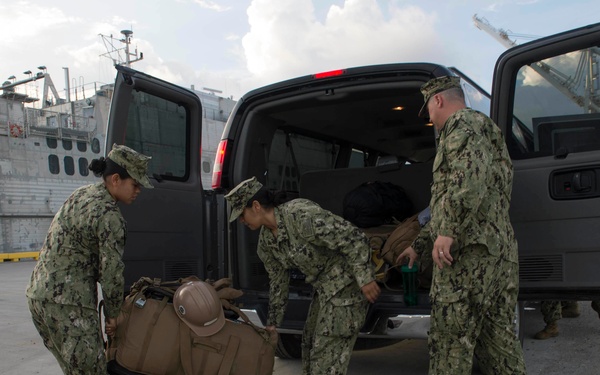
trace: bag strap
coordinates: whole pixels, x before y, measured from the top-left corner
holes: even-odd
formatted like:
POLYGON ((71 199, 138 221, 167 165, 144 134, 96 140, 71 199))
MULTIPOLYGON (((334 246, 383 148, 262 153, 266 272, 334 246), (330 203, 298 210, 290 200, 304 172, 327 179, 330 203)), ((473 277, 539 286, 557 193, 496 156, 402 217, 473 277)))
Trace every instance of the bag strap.
POLYGON ((236 336, 232 335, 229 338, 228 344, 221 364, 219 370, 218 375, 226 375, 230 374, 232 368, 235 361, 235 359, 240 343, 240 338, 236 336))
MULTIPOLYGON (((150 323, 152 327, 155 326, 162 312, 166 306, 169 298, 165 296, 161 301, 160 305, 155 312, 150 323)), ((142 346, 140 353, 147 353, 154 331, 153 329, 149 329, 146 334, 142 346)), ((145 356, 140 355, 136 368, 142 368, 145 360, 145 356)))
POLYGON ((181 320, 179 320, 180 342, 180 358, 183 369, 185 375, 193 375, 192 368, 192 357, 191 350, 192 346, 191 343, 190 330, 188 326, 181 320))

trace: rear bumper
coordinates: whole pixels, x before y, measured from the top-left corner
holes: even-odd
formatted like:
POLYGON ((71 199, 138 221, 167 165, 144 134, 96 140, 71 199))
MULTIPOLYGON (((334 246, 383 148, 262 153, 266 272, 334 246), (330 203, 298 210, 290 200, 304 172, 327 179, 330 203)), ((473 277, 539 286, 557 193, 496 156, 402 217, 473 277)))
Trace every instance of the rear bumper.
MULTIPOLYGON (((398 315, 389 318, 384 322, 385 328, 376 332, 359 332, 359 338, 382 339, 390 339, 394 340, 403 339, 427 339, 430 323, 430 315, 398 315)), ((241 309, 256 326, 264 327, 256 310, 252 309, 241 309)), ((293 334, 302 335, 302 329, 277 328, 278 332, 282 334, 293 334)))

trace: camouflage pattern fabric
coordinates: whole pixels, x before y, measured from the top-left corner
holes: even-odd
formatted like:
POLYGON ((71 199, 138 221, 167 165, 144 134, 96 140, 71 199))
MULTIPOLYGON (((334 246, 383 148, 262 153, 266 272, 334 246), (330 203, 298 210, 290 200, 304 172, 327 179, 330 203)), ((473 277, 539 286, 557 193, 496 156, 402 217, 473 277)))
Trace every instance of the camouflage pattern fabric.
POLYGON ((429 339, 430 363, 429 374, 443 375, 472 374, 472 364, 473 353, 476 357, 483 374, 526 374, 521 346, 515 335, 513 322, 518 293, 518 265, 490 254, 484 245, 469 245, 461 250, 454 258, 454 265, 441 269, 434 267, 431 293, 432 305, 431 325, 429 339))
POLYGON ((346 372, 358 334, 365 320, 368 307, 368 302, 361 296, 356 294, 356 285, 351 284, 328 300, 324 300, 317 292, 314 295, 304 329, 302 340, 302 361, 303 375, 342 375, 346 372))
MULTIPOLYGON (((571 307, 577 306, 578 302, 576 301, 542 301, 540 304, 540 310, 543 316, 544 322, 547 324, 558 321, 558 320, 562 319, 562 310, 571 307)), ((592 300, 591 303, 591 307, 598 313, 600 318, 600 300, 592 300)))
MULTIPOLYGON (((89 345, 99 342, 99 325, 94 328, 93 337, 86 337, 74 326, 72 331, 65 332, 49 329, 39 330, 41 326, 50 322, 42 317, 49 316, 68 327, 73 319, 72 311, 96 311, 98 303, 97 283, 101 283, 107 316, 117 318, 123 298, 124 286, 122 254, 124 249, 126 236, 126 224, 115 201, 102 182, 79 188, 70 196, 56 214, 51 224, 37 263, 33 271, 26 293, 28 299, 34 301, 38 311, 31 313, 43 318, 37 320, 36 325, 45 342, 53 342, 53 349, 61 353, 67 353, 66 347, 60 347, 65 335, 77 336, 84 340, 90 341, 89 345), (62 305, 66 315, 61 315, 63 310, 53 305, 62 305)), ((83 333, 92 331, 85 329, 83 333)))
POLYGON ((561 301, 541 301, 540 305, 540 309, 545 323, 548 324, 555 322, 562 319, 562 306, 561 301))
POLYGON ((434 162, 431 207, 431 218, 428 231, 422 231, 412 245, 418 254, 432 250, 424 245, 428 243, 423 236, 430 236, 429 240, 434 242, 438 235, 452 237, 454 241, 452 250, 453 264, 440 270, 435 268, 430 296, 433 304, 430 340, 431 359, 430 374, 469 374, 473 351, 490 366, 485 373, 496 374, 524 374, 525 370, 521 347, 513 332, 512 319, 518 292, 518 258, 517 245, 509 216, 510 197, 512 186, 512 164, 501 132, 490 118, 479 112, 467 108, 458 111, 449 117, 440 132, 438 148, 434 162), (485 311, 487 315, 501 320, 483 319, 478 312, 485 311), (493 296, 497 299, 496 304, 482 297, 493 296), (477 267, 477 273, 473 273, 472 267, 477 267), (486 345, 476 347, 480 341, 486 345), (514 367, 509 371, 507 363, 514 367))
POLYGON ((445 76, 432 79, 422 86, 420 90, 424 98, 424 103, 419 113, 419 117, 424 117, 428 115, 427 104, 430 98, 435 95, 439 93, 450 89, 457 88, 461 88, 460 83, 460 78, 455 76, 445 76))
POLYGON ((251 178, 243 181, 228 193, 225 197, 229 204, 230 208, 229 222, 234 222, 240 216, 252 197, 264 186, 254 177, 251 178))
POLYGON ((64 374, 71 375, 106 375, 107 371, 102 340, 99 334, 99 320, 97 310, 68 305, 62 305, 30 299, 28 301, 34 324, 43 340, 44 344, 56 358, 64 374))
POLYGON ((371 250, 364 234, 357 228, 342 218, 322 208, 314 202, 304 199, 296 199, 275 207, 274 212, 278 227, 277 238, 264 226, 259 235, 258 254, 268 272, 270 281, 270 299, 268 321, 268 325, 279 325, 283 319, 288 297, 290 269, 296 268, 306 275, 306 282, 313 285, 317 298, 313 302, 308 323, 305 329, 305 338, 303 346, 303 361, 305 368, 311 368, 311 374, 345 374, 349 354, 347 346, 354 342, 365 317, 367 302, 359 288, 376 279, 370 262, 371 250), (335 370, 329 369, 328 363, 335 363, 339 367, 335 370), (345 322, 343 328, 335 322, 345 322))
POLYGON ((131 177, 137 182, 146 188, 154 188, 147 176, 148 163, 152 158, 148 156, 141 154, 126 146, 114 144, 112 149, 109 153, 107 157, 117 164, 125 169, 129 175, 131 177))

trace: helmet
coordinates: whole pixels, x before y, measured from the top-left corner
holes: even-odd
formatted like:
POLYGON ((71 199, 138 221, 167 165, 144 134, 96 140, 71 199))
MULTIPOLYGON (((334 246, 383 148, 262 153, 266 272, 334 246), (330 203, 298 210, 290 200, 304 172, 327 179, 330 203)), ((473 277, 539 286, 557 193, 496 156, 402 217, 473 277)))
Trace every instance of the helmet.
POLYGON ((217 293, 211 285, 202 281, 192 281, 184 284, 177 289, 173 298, 173 305, 177 315, 191 330, 199 336, 211 336, 218 332, 225 325, 225 319, 221 303, 217 293))

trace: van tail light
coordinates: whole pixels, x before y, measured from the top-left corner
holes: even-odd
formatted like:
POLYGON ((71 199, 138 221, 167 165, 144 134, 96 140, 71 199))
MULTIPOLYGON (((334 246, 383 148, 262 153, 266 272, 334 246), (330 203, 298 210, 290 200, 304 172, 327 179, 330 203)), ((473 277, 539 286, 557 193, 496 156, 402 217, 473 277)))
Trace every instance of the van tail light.
POLYGON ((343 75, 345 72, 345 70, 341 69, 337 70, 335 70, 324 72, 314 74, 313 77, 316 79, 321 79, 326 78, 343 75))
POLYGON ((227 146, 227 139, 221 140, 217 149, 214 165, 212 177, 212 189, 217 189, 221 187, 221 182, 223 167, 227 146))

